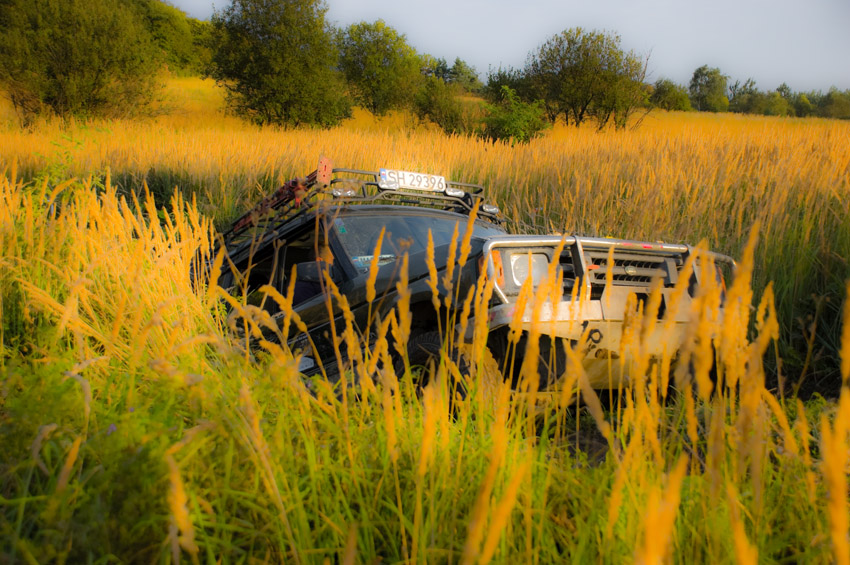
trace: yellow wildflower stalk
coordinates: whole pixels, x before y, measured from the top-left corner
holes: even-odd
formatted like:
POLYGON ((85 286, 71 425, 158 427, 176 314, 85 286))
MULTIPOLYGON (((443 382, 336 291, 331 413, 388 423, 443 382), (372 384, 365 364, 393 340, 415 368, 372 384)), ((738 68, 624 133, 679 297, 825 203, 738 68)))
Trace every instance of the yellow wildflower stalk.
MULTIPOLYGON (((375 283, 379 267, 380 254, 382 249, 382 242, 385 235, 386 228, 383 226, 378 237, 376 245, 373 251, 373 255, 369 267, 369 275, 366 284, 366 298, 369 303, 374 301, 376 294, 375 283)), ((430 236, 430 229, 429 231, 429 238, 430 236)))
POLYGON ((451 306, 451 299, 453 287, 453 280, 457 251, 458 229, 458 223, 455 223, 453 232, 449 246, 447 259, 446 270, 443 279, 444 286, 446 290, 446 295, 444 299, 444 303, 447 308, 451 306))
POLYGON ((802 444, 802 455, 805 468, 805 479, 808 498, 810 504, 816 504, 816 480, 810 453, 810 433, 804 405, 801 399, 797 397, 796 401, 797 407, 797 418, 795 422, 795 428, 802 444))
POLYGON ((734 538, 736 561, 742 565, 756 565, 758 562, 758 548, 752 545, 747 537, 743 521, 741 519, 739 507, 740 503, 738 494, 732 482, 727 480, 727 500, 730 510, 734 538))
POLYGON ((517 499, 517 494, 521 486, 530 467, 529 459, 525 459, 514 474, 511 479, 502 498, 497 505, 493 512, 490 525, 478 563, 485 565, 491 561, 495 553, 498 542, 501 537, 503 532, 517 499))
MULTIPOLYGON (((176 539, 179 547, 193 555, 193 561, 197 561, 197 556, 199 549, 195 541, 195 534, 188 508, 188 498, 180 474, 178 466, 173 456, 169 454, 165 458, 169 468, 169 483, 168 502, 171 513, 171 519, 179 534, 176 539)), ((171 556, 175 563, 179 563, 179 553, 171 556)), ((175 550, 172 537, 172 552, 175 550)))
POLYGON ((842 382, 844 387, 850 386, 850 281, 848 281, 846 288, 845 301, 843 311, 843 327, 841 337, 841 350, 840 348, 842 382))
POLYGON ((486 472, 484 480, 479 490, 469 524, 469 530, 461 563, 466 564, 475 563, 479 557, 479 550, 481 541, 484 536, 486 522, 490 507, 490 499, 497 475, 505 455, 507 444, 507 416, 510 391, 508 386, 503 386, 500 390, 495 419, 492 428, 492 434, 493 446, 490 453, 490 463, 486 472))
POLYGON ((481 201, 480 199, 476 200, 472 209, 469 214, 464 234, 460 248, 460 256, 458 260, 458 266, 462 268, 465 265, 471 249, 470 242, 474 229, 474 224, 477 218, 477 214, 481 201))
POLYGON ((822 470, 827 491, 827 515, 829 520, 834 562, 843 565, 850 565, 850 541, 847 534, 850 529, 850 508, 848 508, 847 493, 848 489, 846 469, 850 450, 847 440, 847 432, 850 425, 850 392, 845 388, 842 392, 833 428, 826 414, 821 416, 821 451, 823 459, 822 470))
POLYGON ((426 262, 429 272, 428 285, 432 293, 432 304, 436 312, 440 312, 440 306, 438 286, 438 275, 435 263, 433 235, 429 227, 428 234, 428 245, 426 251, 426 262))
POLYGON ((642 564, 653 565, 662 563, 667 555, 671 541, 674 535, 674 525, 679 506, 681 485, 687 469, 688 457, 683 455, 679 459, 673 471, 668 475, 666 487, 657 486, 652 489, 649 496, 644 523, 645 531, 643 544, 638 552, 636 562, 642 564))

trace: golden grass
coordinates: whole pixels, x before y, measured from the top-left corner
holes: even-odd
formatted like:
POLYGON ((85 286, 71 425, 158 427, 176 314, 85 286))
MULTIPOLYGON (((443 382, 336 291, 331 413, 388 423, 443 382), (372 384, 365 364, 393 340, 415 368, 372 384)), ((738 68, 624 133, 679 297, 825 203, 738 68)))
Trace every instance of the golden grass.
MULTIPOLYGON (((838 403, 786 401, 766 391, 764 357, 784 321, 773 302, 806 286, 796 277, 839 262, 847 247, 848 123, 655 114, 637 131, 620 133, 558 128, 529 145, 517 148, 397 126, 320 132, 254 128, 218 114, 215 89, 193 78, 171 83, 186 112, 147 120, 37 125, 31 132, 3 129, 0 147, 0 307, 4 316, 0 341, 0 427, 4 447, 0 460, 0 559, 93 561, 111 554, 123 560, 175 562, 184 554, 196 561, 320 562, 324 559, 421 562, 726 562, 847 560, 847 465, 850 392, 845 385, 838 403), (388 332, 403 345, 411 322, 405 299, 383 325, 372 350, 362 347, 349 314, 335 332, 353 360, 343 379, 360 376, 359 397, 318 379, 309 393, 297 372, 297 352, 265 341, 253 355, 227 324, 257 335, 269 316, 232 297, 225 313, 219 288, 199 286, 189 274, 194 257, 211 258, 212 224, 201 211, 238 210, 267 182, 311 171, 319 154, 332 155, 337 165, 425 170, 487 184, 503 208, 533 229, 690 240, 702 238, 742 259, 737 278, 727 292, 727 319, 715 317, 722 289, 708 283, 694 302, 693 322, 678 370, 669 361, 654 365, 640 353, 640 340, 657 321, 651 296, 644 316, 631 314, 626 347, 634 348, 636 378, 617 405, 606 408, 585 381, 578 354, 572 351, 563 394, 541 411, 528 362, 518 394, 505 382, 483 395, 484 316, 476 316, 468 397, 448 403, 453 363, 446 355, 420 401, 408 370, 396 376, 388 354, 388 332), (150 197, 132 203, 133 185, 123 199, 110 178, 95 175, 108 169, 119 179, 170 178, 199 197, 197 204, 177 196, 164 211, 150 197), (607 454, 595 462, 576 450, 572 430, 602 438, 607 454), (741 387, 712 393, 708 372, 714 350, 722 378, 741 387), (759 275, 782 274, 785 282, 753 292, 759 275), (665 383, 673 378, 685 392, 667 400, 665 383), (577 387, 588 409, 574 410, 577 387)), ((483 280, 468 295, 461 324, 487 307, 492 286, 483 280)), ((269 292, 287 314, 284 325, 304 326, 291 310, 292 286, 287 297, 269 292)), ((536 295, 528 284, 522 298, 535 311, 549 295, 549 280, 536 295)), ((835 349, 847 368, 850 331, 843 331, 835 349)), ((346 301, 337 289, 333 299, 345 311, 346 301)))
MULTIPOLYGON (((168 489, 140 493, 165 510, 151 510, 144 520, 163 529, 146 530, 146 539, 163 541, 143 555, 177 560, 183 552, 194 560, 249 550, 260 560, 307 562, 314 556, 343 554, 420 561, 550 560, 570 554, 579 560, 662 562, 698 559, 725 562, 781 555, 790 547, 799 559, 845 559, 848 395, 820 416, 821 459, 809 457, 810 426, 802 404, 796 407, 797 424, 792 429, 783 411, 791 409, 765 392, 760 356, 773 335, 768 295, 756 312, 761 332, 752 337, 725 329, 721 319, 696 315, 714 307, 721 288, 709 284, 694 303, 693 341, 709 335, 736 343, 717 348, 726 379, 741 382, 740 401, 728 390, 696 400, 687 392, 682 403, 663 405, 656 366, 627 388, 623 413, 603 411, 595 394, 584 386, 581 392, 610 448, 604 464, 586 468, 567 448, 566 406, 539 412, 528 381, 514 395, 504 382, 492 400, 475 395, 480 373, 472 371, 469 396, 447 405, 452 361, 446 357, 420 402, 412 393, 409 372, 396 376, 387 356, 382 371, 366 357, 351 356, 350 371, 367 383, 356 401, 319 380, 313 397, 298 379, 293 355, 283 346, 265 343, 269 359, 245 360, 215 305, 221 294, 193 286, 188 267, 196 252, 209 256, 211 231, 194 207, 176 199, 161 224, 152 202, 130 206, 118 199, 112 186, 67 184, 49 193, 47 184, 28 186, 0 178, 4 230, 2 239, 4 324, 25 329, 3 335, 5 380, 26 386, 6 388, 4 427, 21 429, 3 457, 24 457, 4 476, 12 487, 2 492, 13 513, 27 504, 13 554, 43 556, 37 544, 65 543, 69 559, 99 552, 56 525, 79 520, 90 536, 110 526, 86 521, 92 500, 114 505, 129 477, 161 476, 168 489), (160 464, 113 477, 99 489, 83 479, 126 451, 145 447, 160 464), (75 389, 49 394, 69 361, 75 389), (726 350, 752 353, 746 364, 722 363, 726 350), (46 468, 46 485, 24 481, 28 469, 46 468), (40 365, 40 377, 16 367, 40 365), (134 407, 145 407, 139 419, 131 415, 134 407), (62 428, 38 429, 57 420, 62 428), (69 413, 59 410, 71 404, 80 408, 69 413), (811 475, 812 486, 797 479, 811 475)), ((265 323, 260 313, 236 302, 234 313, 250 327, 265 323)), ((403 345, 408 314, 403 303, 389 325, 403 345)), ((350 315, 338 330, 355 348, 350 315)), ((386 351, 387 323, 374 350, 386 351)), ((535 305, 549 294, 544 288, 529 300, 535 305)), ((474 315, 488 300, 471 300, 474 315)), ((481 281, 475 293, 485 296, 488 285, 481 281)), ((346 299, 335 292, 335 301, 345 310, 346 299)), ((287 313, 289 297, 277 297, 287 313)), ((634 327, 646 327, 638 315, 634 327)))
POLYGON ((327 131, 257 128, 222 115, 221 96, 210 82, 197 79, 176 79, 169 83, 172 113, 147 120, 98 122, 63 127, 59 122, 44 123, 29 132, 7 127, 0 138, 0 168, 17 161, 20 171, 52 170, 80 176, 108 169, 128 182, 163 177, 163 182, 202 193, 231 214, 262 194, 270 185, 313 170, 320 154, 330 156, 336 165, 372 169, 382 166, 434 172, 453 179, 484 183, 506 212, 535 229, 673 240, 706 238, 711 246, 739 253, 752 225, 760 219, 766 240, 788 232, 829 250, 820 226, 845 212, 850 164, 850 124, 835 121, 653 112, 636 131, 596 133, 594 129, 560 125, 527 146, 512 147, 413 127, 398 115, 376 120, 360 110, 347 125, 327 131))

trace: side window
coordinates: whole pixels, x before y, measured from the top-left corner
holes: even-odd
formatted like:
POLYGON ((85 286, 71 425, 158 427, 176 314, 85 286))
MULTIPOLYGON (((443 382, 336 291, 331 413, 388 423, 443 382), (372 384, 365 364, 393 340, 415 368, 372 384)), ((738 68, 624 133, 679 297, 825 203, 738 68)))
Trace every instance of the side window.
POLYGON ((331 240, 330 235, 326 230, 321 229, 317 231, 312 230, 303 236, 293 240, 281 249, 283 255, 281 261, 284 270, 283 275, 284 284, 280 291, 283 295, 287 292, 292 276, 293 267, 296 272, 296 276, 293 291, 293 305, 297 307, 302 303, 306 303, 326 290, 325 276, 329 275, 338 284, 345 276, 345 256, 337 257, 335 251, 342 253, 341 248, 331 240))
POLYGON ((284 285, 279 289, 282 293, 286 291, 286 286, 292 273, 292 267, 297 264, 316 260, 316 251, 318 247, 318 243, 315 231, 311 230, 310 231, 290 241, 285 242, 280 248, 280 258, 281 272, 284 285))
POLYGON ((260 306, 262 303, 262 294, 258 291, 263 285, 270 284, 277 287, 278 285, 277 252, 275 241, 261 248, 251 255, 244 264, 239 266, 242 275, 247 277, 246 285, 247 297, 247 302, 253 305, 260 306))
POLYGON ((286 242, 280 247, 279 256, 279 262, 281 266, 281 276, 282 286, 278 289, 282 294, 285 293, 292 273, 293 266, 298 264, 314 261, 320 256, 327 253, 327 246, 324 233, 313 229, 286 242))
POLYGON ((323 248, 325 240, 322 231, 311 228, 285 240, 272 241, 259 249, 254 254, 244 265, 240 266, 243 275, 247 274, 247 302, 253 305, 260 306, 274 313, 278 308, 276 303, 258 290, 265 285, 271 285, 281 294, 286 295, 292 271, 294 265, 314 261, 323 248))

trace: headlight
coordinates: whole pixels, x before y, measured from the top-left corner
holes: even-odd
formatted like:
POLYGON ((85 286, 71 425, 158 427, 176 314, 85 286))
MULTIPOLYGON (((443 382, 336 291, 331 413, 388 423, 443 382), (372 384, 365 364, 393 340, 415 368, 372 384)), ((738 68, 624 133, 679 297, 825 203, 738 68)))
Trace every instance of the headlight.
POLYGON ((515 284, 519 287, 531 274, 533 286, 537 284, 548 274, 549 258, 545 253, 519 253, 512 254, 510 260, 512 277, 515 284))

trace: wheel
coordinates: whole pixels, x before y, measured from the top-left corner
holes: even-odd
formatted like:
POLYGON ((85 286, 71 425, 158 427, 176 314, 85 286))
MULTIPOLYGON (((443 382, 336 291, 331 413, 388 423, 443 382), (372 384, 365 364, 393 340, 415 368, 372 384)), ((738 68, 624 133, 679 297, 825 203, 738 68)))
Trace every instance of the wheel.
MULTIPOLYGON (((409 363, 414 379, 414 384, 421 389, 427 385, 440 363, 444 350, 443 341, 438 331, 425 331, 413 334, 408 341, 407 350, 409 363)), ((455 347, 449 353, 451 361, 456 364, 461 375, 465 377, 469 375, 469 367, 465 359, 455 347)), ((396 373, 400 376, 404 371, 404 365, 403 360, 399 358, 395 364, 396 373)), ((463 383, 457 383, 457 390, 463 396, 463 383)), ((452 385, 454 384, 453 377, 449 375, 452 385)))

